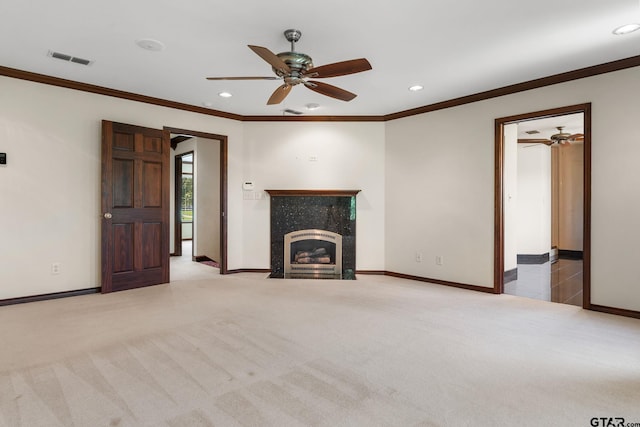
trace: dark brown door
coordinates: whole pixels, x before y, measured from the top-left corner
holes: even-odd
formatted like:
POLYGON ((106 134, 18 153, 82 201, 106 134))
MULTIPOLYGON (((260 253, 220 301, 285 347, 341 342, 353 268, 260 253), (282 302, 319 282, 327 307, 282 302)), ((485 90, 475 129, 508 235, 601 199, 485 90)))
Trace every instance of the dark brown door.
POLYGON ((170 133, 165 131, 107 121, 103 121, 102 157, 102 292, 105 293, 169 282, 169 175, 170 133))

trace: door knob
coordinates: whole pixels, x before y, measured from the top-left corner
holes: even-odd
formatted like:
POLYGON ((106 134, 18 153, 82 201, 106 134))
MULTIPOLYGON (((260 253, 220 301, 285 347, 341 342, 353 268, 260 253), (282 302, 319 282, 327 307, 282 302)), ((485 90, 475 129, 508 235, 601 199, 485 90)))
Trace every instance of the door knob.
POLYGON ((104 214, 104 218, 106 219, 110 219, 112 218, 112 214, 108 212, 104 214))

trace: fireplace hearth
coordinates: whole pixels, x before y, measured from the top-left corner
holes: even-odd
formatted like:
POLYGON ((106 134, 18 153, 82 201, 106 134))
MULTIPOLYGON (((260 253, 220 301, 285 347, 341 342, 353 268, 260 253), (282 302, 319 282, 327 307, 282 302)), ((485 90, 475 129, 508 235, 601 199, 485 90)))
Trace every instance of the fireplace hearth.
POLYGON ((356 196, 359 190, 266 190, 271 200, 271 278, 343 279, 350 280, 355 278, 356 196))

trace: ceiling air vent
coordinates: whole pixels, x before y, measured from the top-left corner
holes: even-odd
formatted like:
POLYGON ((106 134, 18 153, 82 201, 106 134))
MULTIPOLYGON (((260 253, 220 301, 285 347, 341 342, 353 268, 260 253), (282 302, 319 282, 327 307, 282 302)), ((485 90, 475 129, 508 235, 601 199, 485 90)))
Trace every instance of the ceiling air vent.
POLYGON ((49 51, 48 56, 58 59, 83 65, 87 66, 91 64, 92 64, 93 61, 65 54, 59 52, 49 51))
POLYGON ((537 130, 532 130, 524 132, 530 135, 538 134, 541 133, 537 130))
POLYGON ((285 109, 281 111, 283 111, 283 115, 287 113, 296 115, 300 115, 303 114, 302 112, 290 109, 285 109))

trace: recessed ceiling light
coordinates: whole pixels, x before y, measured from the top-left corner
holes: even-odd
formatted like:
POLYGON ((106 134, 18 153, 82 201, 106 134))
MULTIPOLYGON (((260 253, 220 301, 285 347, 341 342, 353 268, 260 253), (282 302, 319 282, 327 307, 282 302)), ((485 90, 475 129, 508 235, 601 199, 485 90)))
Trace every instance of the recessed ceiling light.
POLYGON ((315 103, 309 103, 305 105, 308 110, 314 110, 319 108, 320 106, 319 104, 315 103))
POLYGON ((418 91, 423 90, 424 87, 420 85, 414 85, 408 88, 409 90, 414 92, 418 91))
POLYGON ((157 40, 151 39, 138 39, 137 41, 136 39, 136 44, 140 47, 146 50, 153 51, 161 51, 165 49, 165 45, 161 42, 157 40))
POLYGON ((616 35, 622 35, 630 33, 636 31, 640 29, 640 24, 636 23, 632 23, 634 24, 627 24, 614 29, 612 33, 616 35))
POLYGON ((232 94, 228 92, 222 92, 218 93, 219 96, 224 98, 228 98, 232 97, 232 94))

